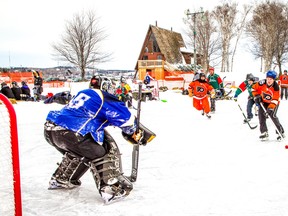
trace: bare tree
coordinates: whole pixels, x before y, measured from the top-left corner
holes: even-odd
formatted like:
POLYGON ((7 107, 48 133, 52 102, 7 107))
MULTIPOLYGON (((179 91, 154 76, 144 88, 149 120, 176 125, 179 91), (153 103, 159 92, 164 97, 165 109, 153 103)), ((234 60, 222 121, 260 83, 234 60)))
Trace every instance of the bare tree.
POLYGON ((241 19, 241 20, 236 26, 236 40, 234 48, 232 52, 231 61, 231 65, 230 69, 231 73, 233 71, 233 67, 234 59, 236 52, 239 40, 241 37, 241 36, 246 24, 246 19, 248 15, 252 9, 252 6, 250 5, 243 5, 243 13, 241 19))
POLYGON ((287 34, 288 29, 287 25, 287 6, 281 3, 277 2, 271 2, 267 0, 267 1, 256 6, 253 12, 253 16, 251 20, 247 23, 246 30, 247 35, 251 38, 252 45, 250 49, 256 58, 261 58, 262 63, 264 67, 264 71, 272 69, 273 59, 276 59, 276 63, 281 71, 281 63, 288 59, 284 57, 286 53, 287 56, 287 44, 288 38, 287 34))
POLYGON ((85 69, 89 67, 93 67, 97 63, 105 62, 109 60, 111 55, 110 53, 104 52, 101 51, 101 42, 106 39, 107 35, 104 34, 104 30, 99 25, 99 18, 96 17, 94 12, 88 11, 89 12, 84 12, 74 15, 72 20, 67 22, 64 33, 62 36, 61 42, 52 44, 52 47, 58 59, 63 61, 67 61, 80 68, 81 73, 81 77, 83 81, 85 78, 85 69))
POLYGON ((276 32, 275 32, 277 36, 277 41, 275 45, 276 50, 275 51, 275 60, 274 65, 278 67, 281 75, 282 73, 282 64, 288 61, 287 55, 288 53, 288 9, 287 5, 281 4, 280 3, 278 8, 279 12, 279 17, 277 25, 278 27, 276 32))
POLYGON ((197 22, 192 22, 188 19, 189 20, 184 20, 187 26, 187 30, 186 33, 189 39, 188 44, 190 47, 194 46, 194 39, 196 38, 195 44, 197 49, 203 70, 207 72, 210 66, 220 64, 216 62, 219 61, 221 48, 220 34, 219 34, 215 24, 215 21, 210 13, 207 11, 200 17, 194 17, 198 18, 197 22), (196 37, 194 37, 195 31, 197 32, 196 37), (195 28, 193 27, 195 23, 195 28))
POLYGON ((197 23, 198 35, 196 39, 196 43, 200 46, 198 48, 200 55, 201 53, 201 63, 203 67, 204 71, 209 71, 209 67, 212 66, 219 64, 219 60, 221 56, 221 44, 220 35, 217 29, 215 22, 212 15, 207 10, 204 15, 204 17, 201 21, 197 23))
POLYGON ((235 31, 236 21, 237 7, 237 3, 232 3, 228 2, 216 7, 213 11, 214 17, 217 20, 221 34, 222 42, 222 56, 221 71, 225 72, 229 71, 230 67, 229 68, 230 43, 233 37, 235 37, 235 31))

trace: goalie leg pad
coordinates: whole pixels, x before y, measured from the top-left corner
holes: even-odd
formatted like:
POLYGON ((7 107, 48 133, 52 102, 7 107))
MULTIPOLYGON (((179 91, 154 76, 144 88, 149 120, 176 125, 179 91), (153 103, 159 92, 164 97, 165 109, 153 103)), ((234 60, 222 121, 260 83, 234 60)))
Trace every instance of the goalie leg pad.
POLYGON ((133 184, 123 175, 121 165, 121 155, 116 153, 119 152, 117 145, 115 146, 112 145, 108 153, 104 156, 100 158, 94 160, 90 162, 90 169, 92 173, 97 188, 105 204, 107 204, 123 198, 129 195, 130 192, 133 188, 133 184))
POLYGON ((78 179, 87 171, 88 167, 80 158, 73 155, 69 153, 65 153, 62 159, 61 163, 58 163, 58 167, 52 176, 52 177, 49 183, 49 188, 47 189, 66 189, 71 189, 81 185, 81 181, 78 179))

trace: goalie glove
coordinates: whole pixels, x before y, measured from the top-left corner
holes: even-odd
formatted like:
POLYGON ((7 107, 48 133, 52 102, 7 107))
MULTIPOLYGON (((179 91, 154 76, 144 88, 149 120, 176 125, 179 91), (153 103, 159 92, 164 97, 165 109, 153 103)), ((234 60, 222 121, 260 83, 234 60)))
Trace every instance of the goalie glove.
POLYGON ((142 135, 143 133, 140 129, 138 133, 134 132, 134 133, 130 135, 125 133, 125 132, 122 131, 122 135, 126 140, 132 144, 142 144, 141 141, 143 137, 142 135))
POLYGON ((151 142, 156 136, 156 134, 151 131, 140 123, 139 127, 139 131, 138 133, 134 132, 134 133, 129 135, 122 131, 122 135, 124 138, 125 139, 132 144, 136 144, 145 145, 149 142, 151 142))

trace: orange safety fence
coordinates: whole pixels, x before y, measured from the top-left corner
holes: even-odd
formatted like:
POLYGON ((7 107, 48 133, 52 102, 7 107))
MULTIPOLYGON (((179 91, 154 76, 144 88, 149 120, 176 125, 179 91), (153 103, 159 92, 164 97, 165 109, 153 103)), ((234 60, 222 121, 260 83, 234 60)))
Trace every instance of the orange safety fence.
MULTIPOLYGON (((34 82, 34 78, 32 72, 0 72, 0 82, 6 82, 8 84, 12 83, 13 81, 20 82, 24 81, 28 83, 28 84, 32 84, 34 82)), ((42 77, 42 72, 40 72, 40 76, 42 77)))
MULTIPOLYGON (((28 84, 33 84, 34 82, 34 77, 32 72, 0 72, 0 83, 5 82, 9 85, 10 84, 14 81, 20 83, 23 81, 24 81, 28 84)), ((43 85, 43 87, 48 87, 46 88, 55 87, 64 87, 64 82, 62 81, 55 81, 45 82, 44 80, 43 85)), ((40 76, 43 77, 42 72, 40 72, 40 76)))

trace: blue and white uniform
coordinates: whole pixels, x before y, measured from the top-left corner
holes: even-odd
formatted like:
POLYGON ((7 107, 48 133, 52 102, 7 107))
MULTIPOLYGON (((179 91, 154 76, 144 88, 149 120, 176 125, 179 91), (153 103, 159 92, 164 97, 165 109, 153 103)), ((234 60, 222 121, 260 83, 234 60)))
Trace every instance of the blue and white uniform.
POLYGON ((120 127, 124 133, 129 134, 133 134, 136 129, 135 118, 131 113, 124 103, 118 100, 115 96, 103 91, 96 89, 87 89, 79 92, 65 107, 58 111, 50 111, 46 119, 46 120, 54 123, 59 126, 85 136, 86 134, 90 133, 95 141, 99 143, 102 143, 104 139, 104 129, 108 126, 113 126, 120 127))

